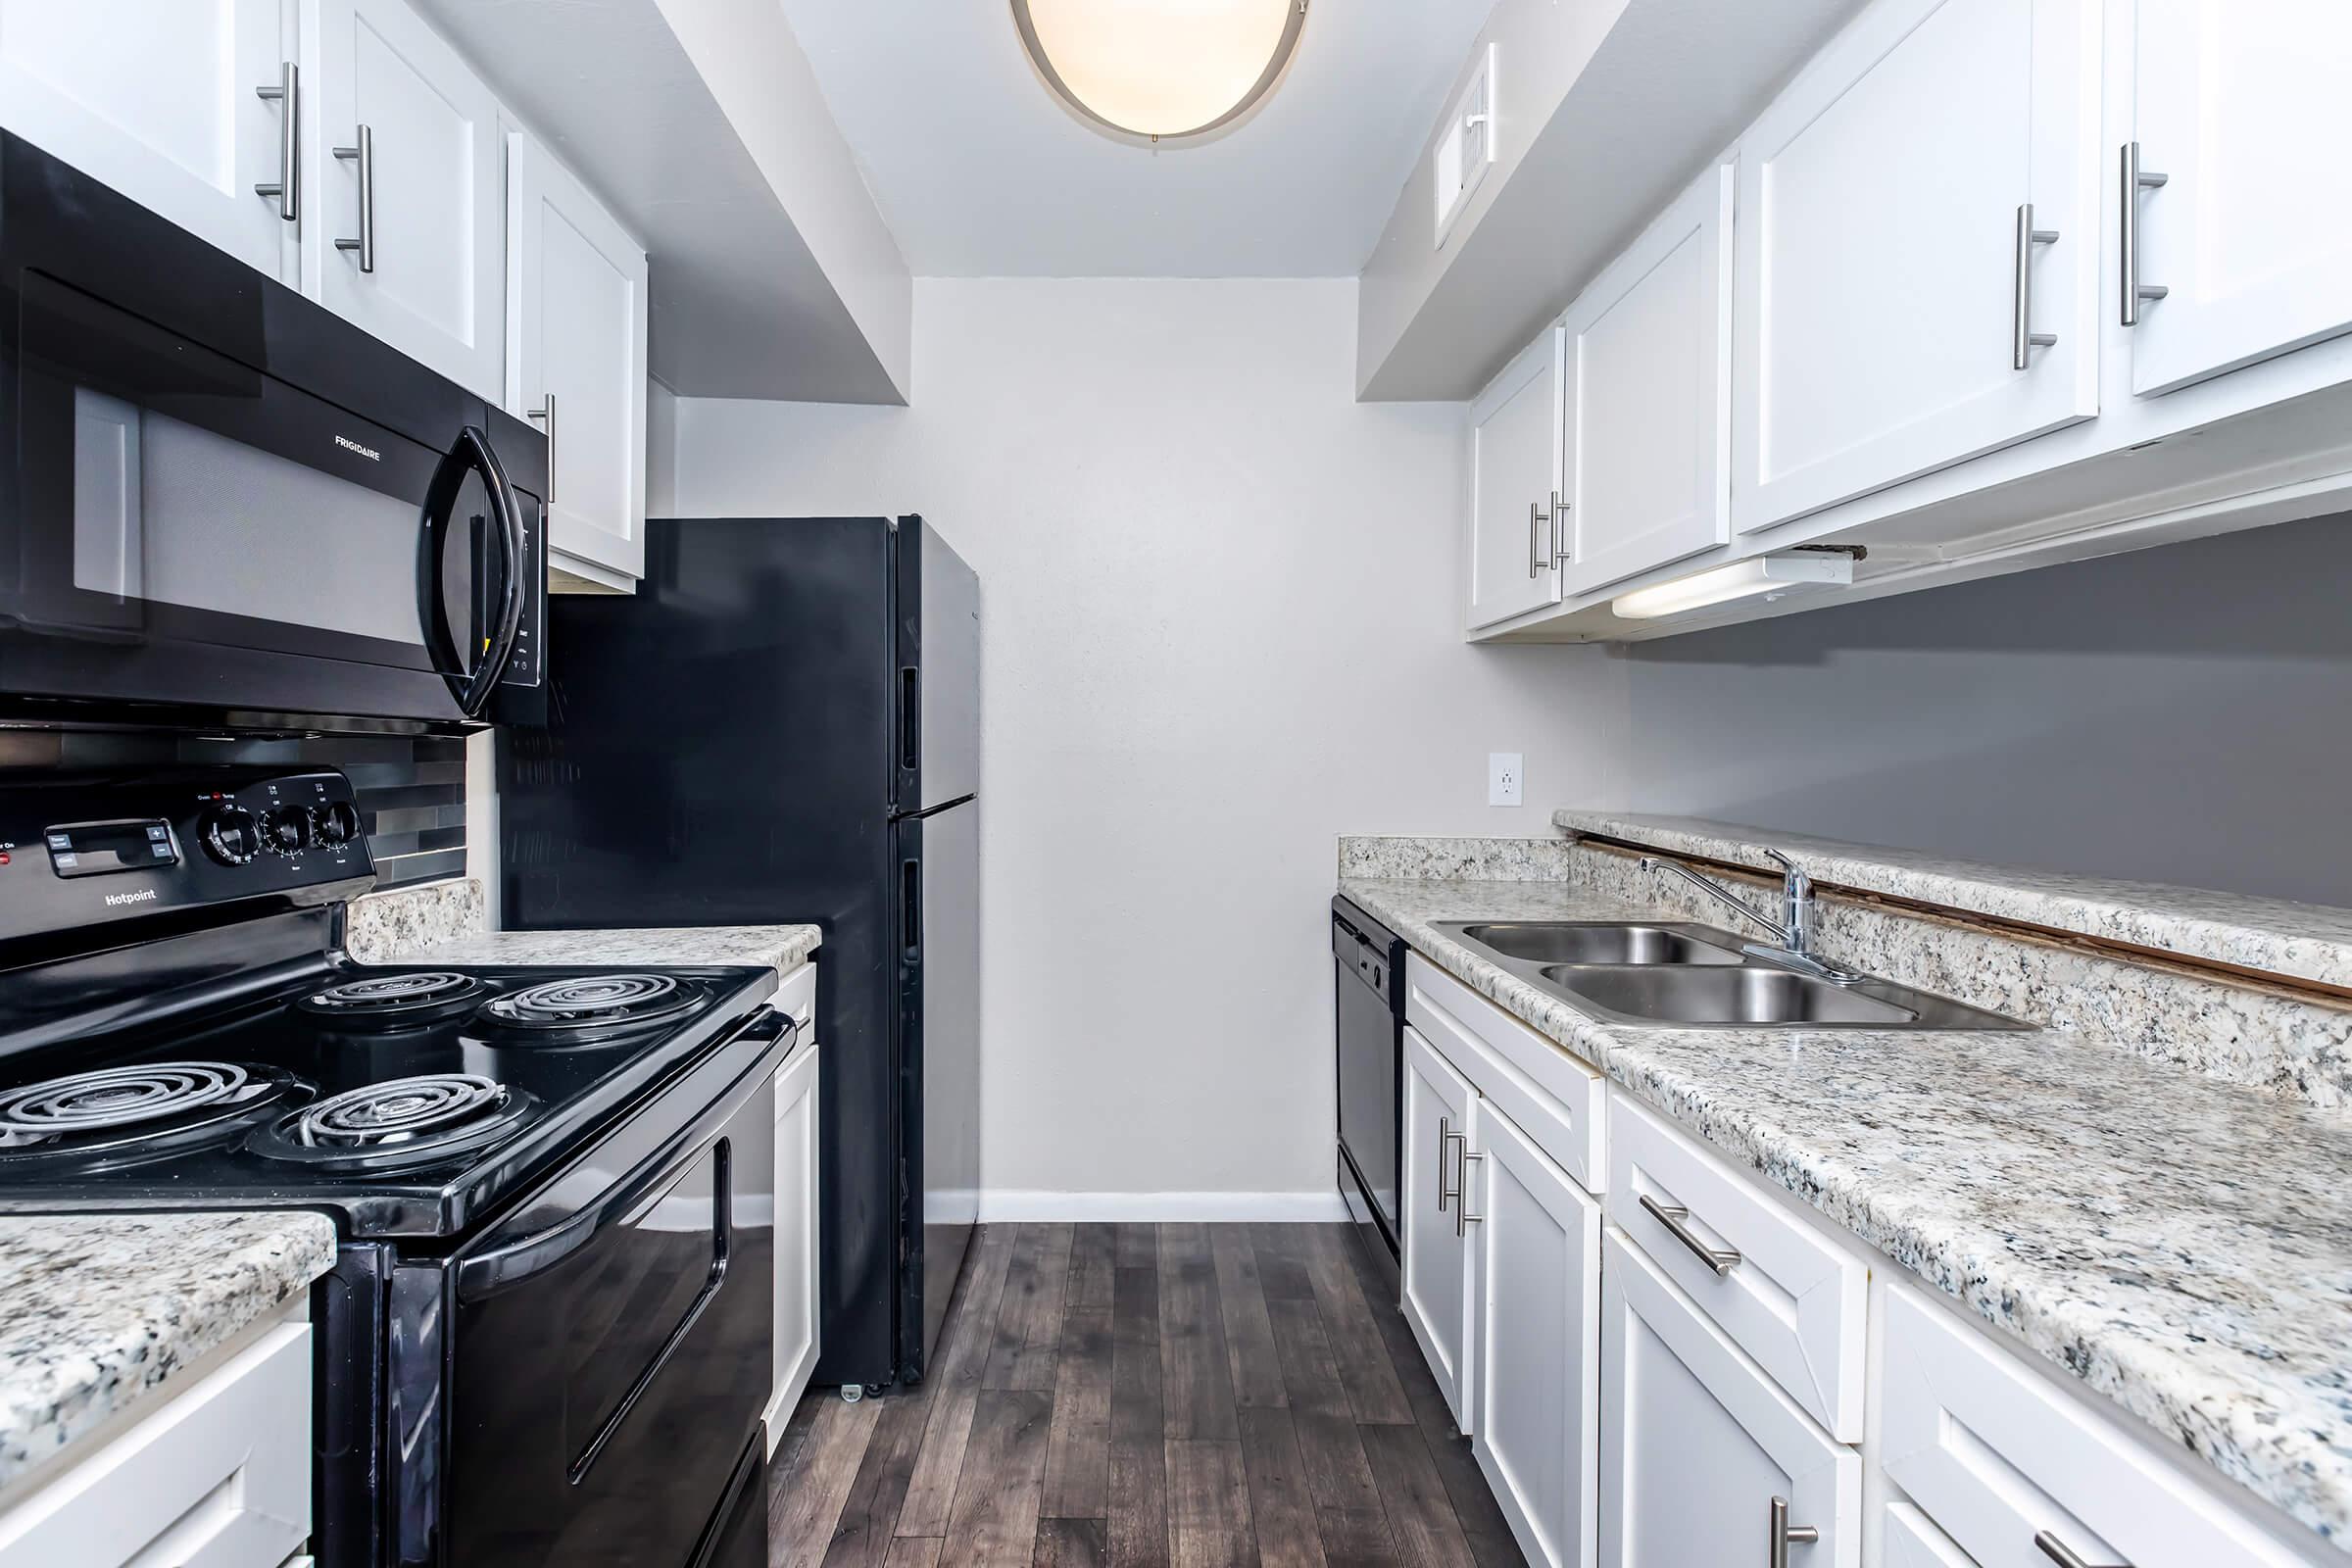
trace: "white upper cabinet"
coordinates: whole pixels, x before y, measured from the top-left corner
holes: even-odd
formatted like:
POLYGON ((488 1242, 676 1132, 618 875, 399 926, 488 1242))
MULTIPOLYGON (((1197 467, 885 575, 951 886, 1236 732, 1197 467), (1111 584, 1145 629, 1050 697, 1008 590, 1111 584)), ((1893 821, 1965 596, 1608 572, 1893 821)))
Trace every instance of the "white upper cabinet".
POLYGON ((495 402, 504 399, 499 107, 491 92, 450 47, 398 0, 305 0, 306 162, 316 172, 304 251, 306 291, 377 337, 495 402))
POLYGON ((1728 165, 1710 169, 1571 306, 1565 318, 1565 458, 1568 550, 1560 567, 1562 593, 1570 597, 1726 543, 1730 537, 1728 460, 1732 289, 1731 245, 1736 170, 1728 165))
POLYGON ((292 106, 259 91, 280 92, 293 56, 281 0, 0 0, 0 125, 273 277, 289 279, 296 264, 299 220, 308 217, 298 183, 293 204, 254 188, 296 178, 283 130, 292 106))
POLYGON ((1733 509, 1739 530, 1750 532, 2096 414, 2099 18, 2097 0, 1882 0, 1830 44, 1752 126, 1740 145, 1733 509))
POLYGON ((549 543, 555 553, 633 579, 642 574, 646 501, 647 262, 644 251, 573 175, 528 135, 515 131, 508 141, 507 402, 511 413, 538 420, 550 439, 552 472, 549 543))
POLYGON ((2136 230, 2136 282, 2166 294, 2140 303, 2132 338, 2132 385, 2139 394, 2161 391, 2352 329, 2352 180, 2342 152, 2352 131, 2352 8, 2338 3, 2248 3, 2244 0, 2136 0, 2133 121, 2141 180, 2127 198, 2125 266, 2136 230))
POLYGON ((1471 415, 1470 600, 1468 623, 1477 628, 1558 602, 1560 595, 1554 510, 1564 488, 1560 448, 1566 414, 1562 405, 1561 331, 1549 327, 1503 370, 1473 405, 1471 415))

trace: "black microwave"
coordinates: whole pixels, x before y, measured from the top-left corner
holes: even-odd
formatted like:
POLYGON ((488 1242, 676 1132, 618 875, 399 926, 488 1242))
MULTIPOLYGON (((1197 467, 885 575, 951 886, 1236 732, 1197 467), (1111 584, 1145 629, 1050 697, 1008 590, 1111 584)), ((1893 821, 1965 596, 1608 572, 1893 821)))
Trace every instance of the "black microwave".
POLYGON ((544 674, 546 439, 537 429, 18 137, 0 131, 0 724, 151 723, 249 731, 310 728, 452 733, 535 713, 544 674))

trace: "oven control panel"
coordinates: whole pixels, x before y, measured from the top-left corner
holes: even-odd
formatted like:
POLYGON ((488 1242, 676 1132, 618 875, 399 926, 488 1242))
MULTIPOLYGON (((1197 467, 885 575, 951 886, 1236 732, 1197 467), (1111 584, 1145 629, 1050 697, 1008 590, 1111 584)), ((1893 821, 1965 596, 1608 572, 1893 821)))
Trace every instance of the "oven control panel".
POLYGON ((351 784, 339 771, 239 767, 179 769, 134 775, 44 775, 25 782, 0 781, 0 941, 65 932, 158 913, 273 896, 289 903, 318 903, 358 891, 374 875, 364 823, 351 784))

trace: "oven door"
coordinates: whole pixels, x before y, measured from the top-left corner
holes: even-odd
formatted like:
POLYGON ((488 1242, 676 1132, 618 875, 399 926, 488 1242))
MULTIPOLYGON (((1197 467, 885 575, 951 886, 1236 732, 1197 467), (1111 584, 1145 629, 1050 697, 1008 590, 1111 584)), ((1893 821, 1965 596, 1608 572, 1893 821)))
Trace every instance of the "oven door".
POLYGON ((399 1561, 628 1568, 688 1563, 718 1513, 771 1386, 774 1165, 772 1075, 790 1042, 790 1022, 765 1009, 747 1027, 780 1037, 685 1133, 641 1150, 634 1124, 625 1124, 452 1261, 446 1399, 445 1535, 436 1557, 403 1548, 399 1561))
POLYGON ((338 715, 457 727, 484 719, 500 678, 514 674, 518 652, 534 644, 537 502, 511 484, 481 424, 449 427, 428 446, 36 271, 20 272, 6 353, 15 370, 7 494, 0 533, 0 615, 13 623, 0 647, 0 688, 38 712, 69 705, 338 715))

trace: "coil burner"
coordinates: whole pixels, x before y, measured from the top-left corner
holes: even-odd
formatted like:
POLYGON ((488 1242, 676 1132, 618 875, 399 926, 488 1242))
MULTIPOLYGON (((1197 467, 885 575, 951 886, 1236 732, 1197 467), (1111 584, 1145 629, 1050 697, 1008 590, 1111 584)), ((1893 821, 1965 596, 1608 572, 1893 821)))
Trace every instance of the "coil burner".
POLYGON ((289 1074, 220 1062, 183 1061, 110 1068, 43 1081, 0 1094, 0 1153, 85 1152, 133 1141, 173 1149, 184 1147, 187 1137, 239 1120, 278 1099, 297 1083, 289 1074))
POLYGON ((488 988, 479 980, 453 971, 421 971, 384 974, 339 984, 301 1000, 300 1008, 316 1016, 376 1025, 397 1026, 417 1023, 473 1007, 488 988))
POLYGON ((370 1084, 323 1099, 283 1119, 254 1146, 259 1152, 274 1157, 320 1165, 345 1165, 384 1168, 439 1158, 475 1148, 499 1136, 528 1110, 528 1097, 488 1078, 471 1074, 427 1074, 370 1084))
POLYGON ((670 976, 627 973, 568 978, 542 983, 496 998, 485 1005, 481 1014, 490 1021, 510 1028, 551 1031, 585 1031, 643 1026, 690 1012, 700 998, 670 976))

